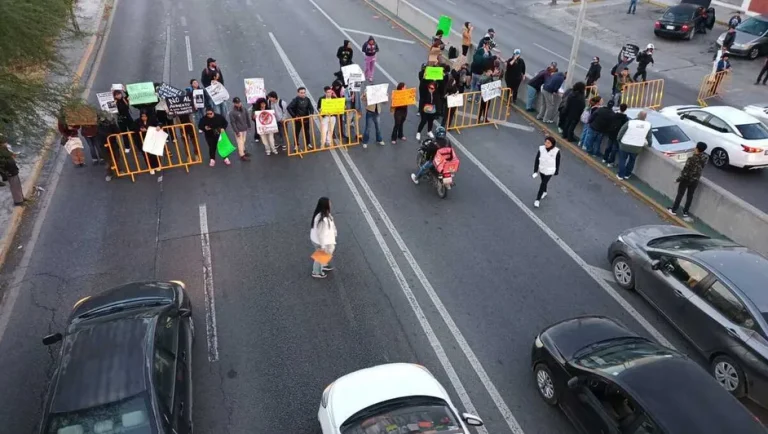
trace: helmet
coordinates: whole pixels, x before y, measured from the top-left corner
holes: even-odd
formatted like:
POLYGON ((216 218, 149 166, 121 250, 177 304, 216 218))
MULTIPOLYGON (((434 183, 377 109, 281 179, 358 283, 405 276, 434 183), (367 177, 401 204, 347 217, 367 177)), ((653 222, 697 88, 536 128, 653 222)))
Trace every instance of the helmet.
POLYGON ((446 131, 444 127, 440 126, 435 130, 435 137, 438 138, 445 138, 446 136, 446 131))
POLYGON ((654 45, 651 43, 649 43, 646 48, 646 49, 653 50, 655 49, 654 45))

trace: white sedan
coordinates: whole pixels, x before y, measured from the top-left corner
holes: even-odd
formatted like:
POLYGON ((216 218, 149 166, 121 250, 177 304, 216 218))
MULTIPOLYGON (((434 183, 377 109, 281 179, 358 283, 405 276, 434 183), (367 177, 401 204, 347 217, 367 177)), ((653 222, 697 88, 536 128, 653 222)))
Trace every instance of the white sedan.
POLYGON ((469 434, 467 426, 480 426, 484 423, 479 417, 465 413, 459 416, 446 391, 427 369, 420 365, 405 363, 393 363, 368 368, 353 372, 344 376, 327 386, 322 396, 318 417, 323 434, 365 434, 373 432, 390 433, 429 432, 443 434, 469 434))
POLYGON ((708 147, 706 151, 710 156, 710 160, 713 165, 719 168, 730 166, 748 169, 756 169, 768 167, 768 128, 755 117, 739 109, 728 106, 717 106, 707 107, 678 105, 663 108, 658 112, 679 125, 694 141, 707 143, 708 147))

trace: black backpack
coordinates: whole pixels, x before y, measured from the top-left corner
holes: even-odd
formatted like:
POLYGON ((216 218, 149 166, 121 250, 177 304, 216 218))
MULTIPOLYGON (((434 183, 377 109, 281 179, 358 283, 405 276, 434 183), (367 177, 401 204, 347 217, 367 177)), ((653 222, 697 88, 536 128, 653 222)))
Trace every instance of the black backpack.
POLYGON ((449 49, 448 55, 449 59, 456 59, 458 56, 458 51, 455 46, 451 46, 449 49))

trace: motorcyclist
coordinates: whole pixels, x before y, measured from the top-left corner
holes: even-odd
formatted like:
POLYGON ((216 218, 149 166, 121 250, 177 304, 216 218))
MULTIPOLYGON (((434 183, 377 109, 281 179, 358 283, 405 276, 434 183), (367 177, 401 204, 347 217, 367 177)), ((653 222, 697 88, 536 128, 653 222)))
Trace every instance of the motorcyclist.
POLYGON ((446 138, 446 131, 444 127, 440 126, 435 130, 434 139, 429 138, 423 141, 420 148, 424 153, 425 161, 422 165, 417 173, 413 173, 410 175, 412 180, 415 184, 419 184, 420 177, 428 170, 434 168, 433 160, 439 148, 450 147, 450 144, 446 138))

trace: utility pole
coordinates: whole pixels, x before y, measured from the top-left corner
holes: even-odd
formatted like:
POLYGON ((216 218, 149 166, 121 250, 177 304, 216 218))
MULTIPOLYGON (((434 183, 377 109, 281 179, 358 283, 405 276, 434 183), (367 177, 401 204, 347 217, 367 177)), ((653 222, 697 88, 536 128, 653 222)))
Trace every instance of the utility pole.
POLYGON ((570 87, 574 81, 577 59, 584 20, 585 20, 587 0, 580 0, 580 4, 576 27, 573 44, 569 58, 569 62, 565 84, 566 89, 570 87))

